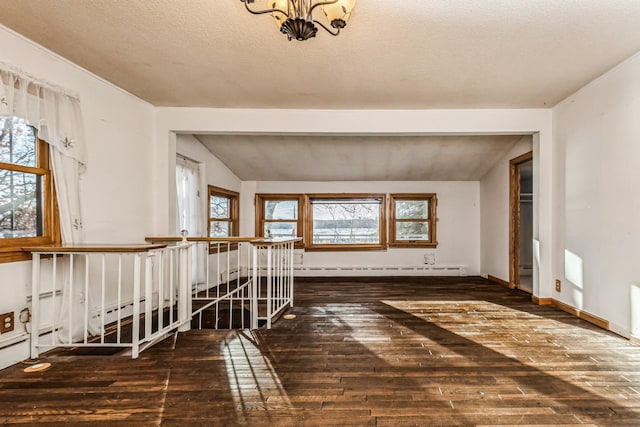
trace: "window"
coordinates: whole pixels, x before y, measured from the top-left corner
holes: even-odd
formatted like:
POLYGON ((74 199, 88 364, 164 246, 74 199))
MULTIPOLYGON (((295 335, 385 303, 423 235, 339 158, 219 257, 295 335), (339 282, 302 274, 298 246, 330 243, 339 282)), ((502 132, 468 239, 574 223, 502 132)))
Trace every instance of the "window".
POLYGON ((16 117, 0 116, 0 262, 5 262, 31 259, 29 254, 22 251, 22 247, 60 242, 59 226, 52 175, 50 170, 47 144, 37 138, 35 129, 24 120, 16 117))
POLYGON ((330 194, 324 195, 311 195, 307 196, 306 239, 306 248, 321 250, 376 250, 385 249, 386 245, 385 195, 381 194, 343 194, 338 195, 330 194))
MULTIPOLYGON (((232 191, 212 186, 209 186, 209 213, 208 236, 211 237, 221 238, 235 236, 239 236, 239 193, 232 191)), ((237 248, 237 244, 231 245, 231 249, 237 248)), ((226 247, 221 247, 222 251, 226 250, 226 247)))
MULTIPOLYGON (((255 203, 256 207, 256 235, 260 237, 269 238, 289 238, 302 237, 303 233, 302 220, 303 196, 298 194, 257 194, 255 203)), ((302 247, 302 241, 295 246, 302 247)))
POLYGON ((436 213, 437 201, 436 194, 390 194, 390 233, 389 246, 398 247, 437 247, 436 234, 436 227, 437 217, 436 213))

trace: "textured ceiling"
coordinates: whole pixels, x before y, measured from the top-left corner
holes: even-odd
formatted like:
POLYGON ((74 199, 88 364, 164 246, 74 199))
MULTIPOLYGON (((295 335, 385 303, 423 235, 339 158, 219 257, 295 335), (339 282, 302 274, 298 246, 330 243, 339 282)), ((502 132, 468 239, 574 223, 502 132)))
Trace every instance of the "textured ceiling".
POLYGON ((209 151, 224 163, 242 180, 277 181, 443 181, 478 180, 519 140, 530 136, 399 136, 390 138, 386 136, 271 136, 231 135, 195 135, 209 151))
POLYGON ((335 39, 320 29, 317 38, 304 42, 289 42, 279 33, 271 17, 250 15, 239 0, 0 0, 0 22, 154 105, 215 107, 359 109, 381 108, 400 109, 435 108, 542 107, 554 104, 640 49, 640 1, 636 0, 363 0, 358 2, 348 27, 335 39))

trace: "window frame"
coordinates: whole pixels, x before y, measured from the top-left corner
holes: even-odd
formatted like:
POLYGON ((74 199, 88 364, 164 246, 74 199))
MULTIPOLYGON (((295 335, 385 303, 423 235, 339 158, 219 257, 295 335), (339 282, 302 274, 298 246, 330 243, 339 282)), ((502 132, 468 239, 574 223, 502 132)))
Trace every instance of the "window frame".
POLYGON ((305 195, 305 250, 310 251, 383 251, 387 249, 387 194, 359 193, 327 193, 325 194, 309 194, 305 195), (312 204, 314 199, 334 200, 339 203, 341 200, 345 201, 357 199, 372 199, 380 203, 379 222, 379 233, 380 239, 379 243, 373 244, 313 244, 313 213, 312 204))
POLYGON ((437 206, 438 202, 436 193, 394 193, 389 195, 389 247, 398 248, 436 248, 438 244, 437 239, 437 206), (396 222, 427 222, 429 229, 429 240, 396 240, 396 222), (428 201, 428 218, 408 219, 396 219, 396 201, 428 201))
POLYGON ((256 213, 255 218, 255 235, 258 237, 264 238, 264 229, 265 223, 270 222, 276 223, 281 222, 289 223, 293 222, 297 222, 297 237, 302 238, 303 240, 295 243, 295 248, 300 249, 305 247, 304 241, 304 236, 305 232, 304 228, 305 218, 305 198, 304 194, 283 193, 282 194, 266 193, 257 193, 255 196, 255 209, 256 213), (265 202, 270 201, 290 201, 294 200, 298 202, 297 220, 269 220, 265 219, 265 202))
POLYGON ((4 263, 31 260, 33 256, 23 249, 27 247, 55 244, 61 244, 61 238, 59 213, 52 169, 50 160, 49 145, 38 137, 36 129, 32 127, 36 141, 36 166, 26 166, 9 163, 0 162, 0 169, 38 175, 42 177, 43 200, 42 205, 43 225, 42 236, 30 237, 4 238, 0 239, 0 263, 4 263))
MULTIPOLYGON (((235 191, 211 185, 207 185, 208 193, 206 209, 207 227, 207 237, 211 237, 211 223, 214 221, 225 221, 229 222, 229 237, 239 237, 239 193, 235 191), (225 198, 229 200, 229 218, 211 217, 211 196, 225 198)), ((237 242, 226 245, 218 246, 216 242, 210 242, 209 249, 210 254, 230 251, 239 249, 237 242)))

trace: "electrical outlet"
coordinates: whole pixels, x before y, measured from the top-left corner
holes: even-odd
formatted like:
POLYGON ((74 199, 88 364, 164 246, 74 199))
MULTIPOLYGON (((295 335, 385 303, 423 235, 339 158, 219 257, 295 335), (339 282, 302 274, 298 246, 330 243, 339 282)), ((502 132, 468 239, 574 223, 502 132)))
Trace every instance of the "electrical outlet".
POLYGON ((561 290, 561 280, 557 279, 555 283, 555 290, 558 292, 562 291, 561 290))
POLYGON ((9 332, 14 330, 14 312, 11 312, 0 315, 0 333, 4 333, 9 332))

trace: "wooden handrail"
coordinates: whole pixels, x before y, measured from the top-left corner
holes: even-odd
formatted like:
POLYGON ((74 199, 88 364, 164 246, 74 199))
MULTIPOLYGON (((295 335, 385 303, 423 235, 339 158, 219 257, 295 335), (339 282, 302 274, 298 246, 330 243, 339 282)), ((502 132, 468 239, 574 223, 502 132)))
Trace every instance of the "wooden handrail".
MULTIPOLYGON (((224 243, 250 243, 256 245, 274 245, 284 243, 297 242, 302 240, 302 238, 297 238, 267 239, 260 237, 226 237, 222 238, 216 237, 188 237, 185 239, 189 242, 201 242, 224 243)), ((147 237, 144 239, 150 242, 178 242, 182 241, 182 237, 147 237)))
POLYGON ((114 253, 121 252, 125 253, 144 252, 151 250, 165 248, 167 244, 130 244, 126 245, 104 244, 82 244, 80 245, 49 245, 25 247, 21 249, 28 252, 47 253, 64 253, 79 252, 102 253, 114 253))
POLYGON ((302 238, 281 238, 269 239, 259 238, 250 242, 254 245, 265 246, 271 246, 284 243, 293 243, 297 242, 302 241, 302 238))
MULTIPOLYGON (((222 238, 210 237, 187 237, 187 241, 192 242, 214 242, 227 243, 250 242, 260 238, 256 237, 226 237, 222 238)), ((149 242, 178 242, 182 241, 182 237, 146 237, 145 240, 149 242)))

